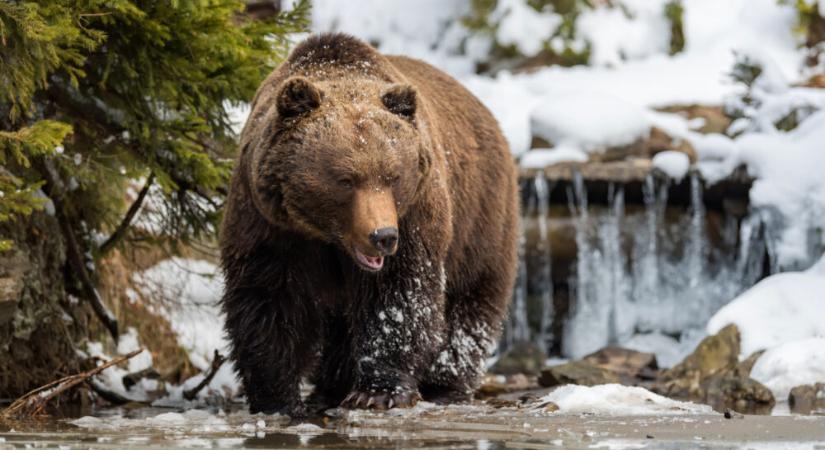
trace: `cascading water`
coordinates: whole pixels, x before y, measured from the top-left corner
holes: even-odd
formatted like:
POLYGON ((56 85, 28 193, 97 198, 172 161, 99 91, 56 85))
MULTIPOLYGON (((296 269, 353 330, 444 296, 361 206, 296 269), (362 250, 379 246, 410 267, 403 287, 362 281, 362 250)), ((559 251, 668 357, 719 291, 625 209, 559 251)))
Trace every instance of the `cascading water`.
POLYGON ((643 211, 627 215, 625 208, 625 190, 622 185, 610 184, 607 189, 607 208, 589 206, 585 183, 580 173, 574 173, 566 192, 576 247, 576 258, 567 284, 570 306, 561 336, 553 336, 550 325, 553 320, 553 288, 549 210, 550 184, 541 172, 530 183, 530 193, 525 214, 538 228, 534 245, 539 257, 531 259, 537 266, 528 268, 525 248, 520 251, 521 264, 507 340, 533 339, 542 349, 549 350, 554 339, 561 339, 563 356, 577 358, 609 345, 627 345, 647 342, 683 344, 684 349, 690 348, 701 335, 710 316, 722 306, 763 276, 766 255, 773 261, 769 214, 756 209, 741 219, 725 218, 725 228, 718 233, 726 249, 711 244, 707 227, 708 219, 703 197, 702 180, 694 172, 689 179, 690 202, 685 214, 675 215, 676 207, 667 208, 670 181, 648 176, 642 185, 643 211), (541 314, 537 324, 528 311, 541 314))

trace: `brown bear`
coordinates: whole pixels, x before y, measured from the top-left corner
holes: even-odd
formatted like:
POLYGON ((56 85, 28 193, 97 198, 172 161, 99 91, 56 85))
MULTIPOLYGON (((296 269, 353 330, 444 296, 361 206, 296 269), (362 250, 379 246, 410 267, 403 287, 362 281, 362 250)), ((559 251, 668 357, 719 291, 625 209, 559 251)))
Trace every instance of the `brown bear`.
POLYGON ((517 265, 518 204, 516 171, 509 150, 493 116, 477 99, 451 77, 421 61, 399 56, 385 56, 357 38, 341 34, 328 34, 307 38, 261 85, 241 137, 240 153, 229 193, 221 235, 222 264, 226 281, 222 305, 232 346, 231 357, 245 389, 250 411, 303 415, 307 405, 381 409, 410 406, 420 399, 460 400, 469 398, 479 382, 486 358, 495 346, 510 298, 517 265), (306 376, 316 387, 307 403, 300 398, 299 383, 306 376))

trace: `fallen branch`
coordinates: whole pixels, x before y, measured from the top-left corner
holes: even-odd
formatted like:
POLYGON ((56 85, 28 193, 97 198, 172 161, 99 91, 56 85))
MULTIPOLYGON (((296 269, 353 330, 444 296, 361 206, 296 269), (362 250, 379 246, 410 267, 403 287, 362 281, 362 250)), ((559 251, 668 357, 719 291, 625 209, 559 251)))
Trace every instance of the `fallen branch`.
POLYGON ((209 370, 203 380, 196 386, 188 390, 184 391, 183 396, 185 399, 190 401, 195 399, 198 393, 208 385, 226 360, 217 350, 215 350, 213 360, 209 369, 209 370))
POLYGON ((73 375, 68 376, 35 389, 21 397, 0 413, 0 419, 11 419, 17 417, 27 417, 42 414, 43 410, 47 403, 59 395, 91 378, 108 368, 126 361, 141 353, 144 349, 139 349, 125 355, 115 358, 88 371, 73 375))

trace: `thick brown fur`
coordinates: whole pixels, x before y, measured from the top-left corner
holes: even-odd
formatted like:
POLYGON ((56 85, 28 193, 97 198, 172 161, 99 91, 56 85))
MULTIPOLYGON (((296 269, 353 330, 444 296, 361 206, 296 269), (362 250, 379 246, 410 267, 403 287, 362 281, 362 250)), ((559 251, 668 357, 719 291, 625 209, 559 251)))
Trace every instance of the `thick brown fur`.
POLYGON ((516 173, 507 145, 491 113, 453 78, 420 61, 398 56, 384 56, 357 39, 341 34, 327 34, 306 39, 261 85, 241 138, 241 151, 232 182, 221 235, 222 261, 227 286, 222 303, 236 369, 245 387, 250 410, 300 415, 306 411, 298 390, 301 377, 310 377, 317 387, 311 401, 333 406, 386 408, 413 405, 418 398, 468 399, 480 381, 484 360, 497 341, 515 277, 518 218, 516 173), (376 231, 397 229, 397 240, 376 244, 376 231), (385 263, 379 271, 365 270, 359 256, 385 263))

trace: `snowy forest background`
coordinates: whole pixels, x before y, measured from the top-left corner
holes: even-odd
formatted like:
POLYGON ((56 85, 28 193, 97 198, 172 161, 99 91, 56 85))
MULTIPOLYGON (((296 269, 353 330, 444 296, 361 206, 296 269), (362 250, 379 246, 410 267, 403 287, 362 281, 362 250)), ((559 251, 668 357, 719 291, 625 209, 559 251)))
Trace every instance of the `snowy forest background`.
MULTIPOLYGON (((35 81, 17 97, 11 90, 26 85, 6 71, 16 58, 11 45, 3 50, 0 152, 0 336, 0 400, 9 400, 92 357, 106 358, 147 347, 125 367, 105 370, 99 380, 108 392, 161 405, 226 402, 238 397, 238 384, 227 362, 193 401, 182 393, 202 381, 217 352, 227 354, 217 303, 222 291, 214 235, 236 135, 242 127, 255 86, 291 45, 310 33, 341 30, 369 41, 383 52, 421 58, 455 76, 487 105, 499 121, 522 172, 523 224, 522 261, 511 313, 497 357, 529 342, 543 366, 576 360, 610 345, 656 354, 659 368, 675 367, 704 339, 735 323, 739 329, 736 356, 743 361, 756 354, 749 377, 766 386, 780 403, 795 386, 825 381, 825 168, 825 4, 814 0, 382 0, 285 2, 279 14, 267 1, 250 4, 247 22, 226 19, 244 8, 239 2, 219 2, 227 11, 201 17, 217 36, 237 38, 210 52, 217 39, 200 40, 203 61, 220 60, 242 80, 192 76, 214 72, 217 67, 172 68, 189 58, 184 51, 152 69, 157 78, 143 86, 140 64, 125 64, 127 53, 106 59, 104 49, 124 48, 158 39, 138 2, 118 2, 99 31, 70 46, 76 64, 22 72, 35 81), (104 119, 75 120, 88 103, 100 105, 104 119), (119 19, 134 26, 129 42, 115 41, 119 19), (34 236, 43 232, 62 235, 60 251, 34 236), (136 86, 151 99, 146 105, 121 93, 136 86), (14 377, 20 367, 34 368, 35 377, 14 377), (61 95, 73 100, 67 106, 50 100, 61 95), (119 77, 133 81, 102 88, 119 77), (117 344, 110 336, 114 323, 119 327, 117 344), (172 105, 177 115, 156 114, 172 105)), ((0 37, 14 39, 14 20, 28 17, 2 6, 0 37)), ((168 57, 162 52, 130 55, 142 62, 168 57)), ((184 1, 165 12, 174 18, 175 8, 200 7, 184 1)), ((55 61, 68 57, 58 41, 55 61)))

